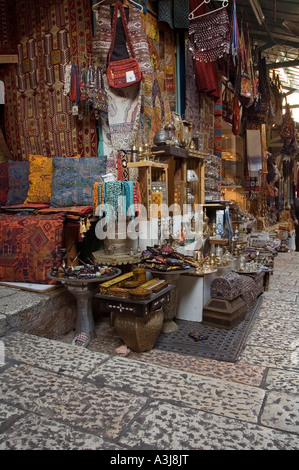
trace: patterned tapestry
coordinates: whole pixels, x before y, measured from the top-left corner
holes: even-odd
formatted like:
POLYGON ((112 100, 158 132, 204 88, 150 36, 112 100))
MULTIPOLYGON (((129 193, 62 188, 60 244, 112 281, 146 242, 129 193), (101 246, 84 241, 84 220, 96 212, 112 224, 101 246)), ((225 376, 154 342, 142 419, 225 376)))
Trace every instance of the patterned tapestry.
POLYGON ((30 154, 49 156, 64 156, 68 157, 78 154, 85 156, 97 156, 97 135, 94 114, 84 113, 81 118, 72 115, 69 97, 64 92, 64 77, 66 64, 82 62, 91 53, 92 37, 92 14, 89 0, 27 0, 16 0, 15 30, 20 40, 17 49, 19 61, 16 67, 11 65, 5 80, 5 84, 7 103, 6 107, 5 128, 8 147, 14 160, 27 160, 30 154))

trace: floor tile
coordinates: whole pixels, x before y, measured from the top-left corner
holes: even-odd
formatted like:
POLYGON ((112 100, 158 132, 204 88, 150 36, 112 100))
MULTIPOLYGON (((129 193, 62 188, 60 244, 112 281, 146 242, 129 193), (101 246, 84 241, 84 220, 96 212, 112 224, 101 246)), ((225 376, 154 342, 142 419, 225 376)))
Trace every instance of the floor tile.
POLYGON ((214 360, 199 358, 192 356, 187 356, 155 349, 145 353, 130 353, 129 358, 154 364, 195 374, 201 375, 205 375, 216 378, 223 379, 254 386, 259 386, 263 379, 266 368, 259 366, 252 366, 248 364, 239 362, 235 363, 227 363, 214 360))
POLYGON ((135 449, 151 448, 157 450, 276 450, 299 450, 299 437, 257 425, 246 423, 236 419, 231 419, 198 410, 185 409, 173 404, 154 401, 146 408, 130 426, 121 437, 120 442, 129 445, 135 449))
POLYGON ((169 377, 169 369, 161 367, 121 358, 113 358, 95 369, 88 377, 97 383, 117 388, 136 394, 181 403, 181 405, 212 412, 222 415, 252 422, 256 422, 264 399, 264 391, 258 388, 239 384, 204 376, 200 376, 181 371, 171 370, 171 381, 169 377), (123 382, 123 377, 127 378, 123 382))
POLYGON ((52 341, 48 339, 17 332, 7 336, 3 339, 5 347, 5 356, 7 360, 11 359, 31 365, 35 365, 41 368, 78 378, 82 378, 97 365, 108 358, 110 356, 99 353, 94 353, 84 348, 61 343, 57 341, 52 341))
POLYGON ((83 429, 88 432, 100 434, 104 437, 117 437, 122 430, 140 410, 146 402, 146 397, 135 397, 124 391, 117 391, 85 382, 79 381, 46 371, 26 366, 21 366, 17 368, 8 368, 1 374, 0 393, 1 400, 28 411, 42 415, 47 418, 58 420, 75 428, 83 429))
POLYGON ((267 395, 261 418, 261 423, 266 426, 282 430, 299 434, 299 400, 298 395, 287 394, 280 392, 271 392, 267 395))
POLYGON ((83 432, 77 431, 67 426, 56 421, 47 419, 36 415, 29 415, 19 420, 7 431, 0 435, 0 450, 56 450, 118 450, 121 448, 113 443, 106 442, 99 437, 87 434, 83 432))

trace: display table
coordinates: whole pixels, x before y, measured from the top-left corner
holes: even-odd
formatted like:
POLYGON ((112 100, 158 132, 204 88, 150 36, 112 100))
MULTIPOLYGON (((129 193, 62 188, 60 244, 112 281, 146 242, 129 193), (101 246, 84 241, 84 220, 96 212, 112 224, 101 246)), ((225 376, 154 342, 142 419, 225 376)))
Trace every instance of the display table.
POLYGON ((85 348, 91 340, 95 338, 95 328, 93 316, 92 304, 93 298, 98 290, 100 284, 116 277, 121 274, 121 270, 114 267, 112 273, 108 275, 104 275, 100 277, 84 278, 78 278, 58 277, 48 274, 49 278, 65 285, 68 291, 75 297, 77 305, 77 316, 76 333, 72 343, 74 345, 80 341, 85 348))
POLYGON ((99 293, 95 296, 98 301, 100 310, 104 312, 110 312, 111 316, 112 324, 121 338, 122 338, 128 348, 136 352, 142 352, 151 350, 163 326, 164 314, 161 308, 170 302, 171 295, 175 290, 175 285, 169 285, 158 293, 152 294, 149 299, 143 300, 134 299, 127 297, 118 297, 99 293))
POLYGON ((196 270, 188 271, 181 275, 178 284, 177 283, 178 299, 177 312, 176 317, 183 320, 201 322, 202 320, 203 305, 205 304, 205 297, 210 298, 210 289, 211 279, 214 279, 218 269, 211 269, 211 271, 205 273, 203 272, 196 272, 196 270))

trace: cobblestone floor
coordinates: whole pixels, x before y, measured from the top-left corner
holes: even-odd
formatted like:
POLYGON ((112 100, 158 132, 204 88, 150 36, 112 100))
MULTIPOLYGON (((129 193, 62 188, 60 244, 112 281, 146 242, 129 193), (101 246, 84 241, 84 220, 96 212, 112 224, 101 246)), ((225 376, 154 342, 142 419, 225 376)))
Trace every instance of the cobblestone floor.
POLYGON ((5 357, 0 372, 0 450, 29 450, 34 449, 55 450, 86 449, 120 451, 134 450, 175 451, 222 450, 299 450, 299 286, 299 252, 281 253, 275 258, 274 273, 270 277, 269 291, 263 294, 263 302, 239 361, 235 363, 195 358, 153 349, 146 353, 131 353, 125 357, 118 356, 115 349, 123 343, 105 320, 98 325, 98 337, 85 349, 71 345, 72 334, 53 340, 18 332, 1 337, 5 357))

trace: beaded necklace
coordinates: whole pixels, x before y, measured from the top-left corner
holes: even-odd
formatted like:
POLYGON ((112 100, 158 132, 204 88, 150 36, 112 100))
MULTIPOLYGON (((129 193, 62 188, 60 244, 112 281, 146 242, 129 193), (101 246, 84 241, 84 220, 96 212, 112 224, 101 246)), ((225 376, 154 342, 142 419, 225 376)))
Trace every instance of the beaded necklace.
POLYGON ((230 48, 229 27, 229 19, 227 9, 223 8, 210 14, 211 15, 194 18, 190 23, 189 32, 189 48, 192 53, 193 58, 202 62, 210 62, 215 61, 220 58, 229 53, 230 48))

